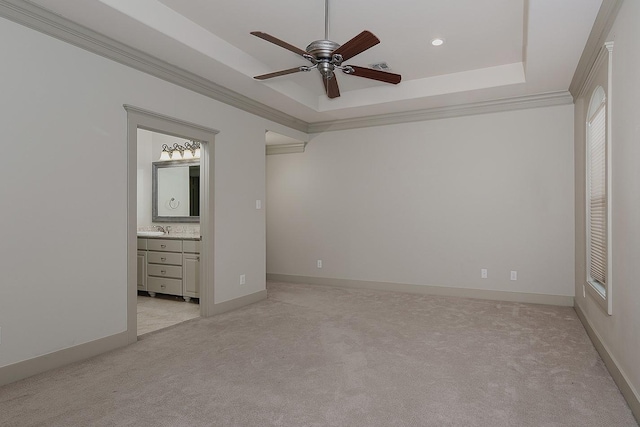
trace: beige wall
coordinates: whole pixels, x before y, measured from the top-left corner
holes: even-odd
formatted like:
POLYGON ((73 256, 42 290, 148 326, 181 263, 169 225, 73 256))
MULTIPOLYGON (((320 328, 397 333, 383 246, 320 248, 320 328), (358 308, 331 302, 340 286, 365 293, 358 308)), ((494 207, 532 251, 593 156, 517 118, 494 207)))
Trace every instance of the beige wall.
POLYGON ((267 273, 278 274, 520 292, 570 296, 574 295, 573 125, 573 105, 553 107, 325 133, 313 136, 304 153, 267 156, 267 273), (518 281, 509 281, 510 270, 518 270, 518 281), (481 268, 488 268, 489 279, 480 279, 481 268), (324 261, 323 269, 316 268, 318 258, 324 261))
POLYGON ((586 112, 591 94, 590 90, 576 102, 575 110, 576 206, 576 303, 581 309, 622 372, 637 394, 640 389, 640 268, 640 149, 640 62, 640 1, 624 1, 608 40, 614 41, 613 56, 612 93, 608 94, 612 109, 612 225, 613 229, 612 242, 612 289, 613 315, 609 316, 588 294, 583 298, 583 286, 586 282, 585 213, 585 146, 584 135, 586 112))
POLYGON ((214 234, 215 299, 218 303, 265 290, 265 210, 255 210, 255 199, 265 199, 265 160, 264 137, 267 128, 298 138, 299 133, 103 58, 4 19, 0 19, 0 51, 2 55, 2 77, 0 81, 0 126, 5 148, 11 149, 11 156, 0 156, 0 201, 2 205, 0 305, 0 326, 2 330, 0 349, 0 367, 126 331, 127 321, 127 116, 122 104, 128 104, 219 130, 215 143, 215 225, 214 234), (246 274, 246 285, 239 286, 239 274, 246 274))

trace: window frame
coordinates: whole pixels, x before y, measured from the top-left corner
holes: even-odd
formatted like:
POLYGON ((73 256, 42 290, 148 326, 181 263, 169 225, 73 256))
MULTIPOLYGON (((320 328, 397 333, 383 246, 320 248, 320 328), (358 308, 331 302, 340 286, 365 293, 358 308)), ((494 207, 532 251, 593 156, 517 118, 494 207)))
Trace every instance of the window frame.
POLYGON ((606 88, 601 85, 597 85, 592 89, 587 110, 585 125, 585 192, 586 262, 586 283, 583 287, 585 294, 589 294, 608 315, 612 315, 612 290, 613 280, 612 267, 613 263, 612 238, 612 132, 611 96, 612 56, 613 43, 606 43, 602 51, 606 69, 606 80, 601 83, 606 83, 606 88), (605 272, 605 285, 591 279, 591 197, 590 177, 591 151, 589 124, 596 116, 602 107, 604 109, 605 119, 605 176, 605 190, 606 216, 604 230, 606 234, 605 243, 606 247, 605 272), (602 98, 600 102, 594 97, 598 96, 602 98))

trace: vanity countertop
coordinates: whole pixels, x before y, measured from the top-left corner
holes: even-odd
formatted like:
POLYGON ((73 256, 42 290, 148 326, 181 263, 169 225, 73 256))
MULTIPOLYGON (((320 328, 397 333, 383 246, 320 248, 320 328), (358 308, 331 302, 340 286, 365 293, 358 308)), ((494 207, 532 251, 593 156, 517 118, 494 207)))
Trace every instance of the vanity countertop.
POLYGON ((138 236, 138 238, 149 239, 162 239, 183 240, 187 240, 200 241, 202 237, 189 233, 181 233, 172 233, 159 236, 138 236))

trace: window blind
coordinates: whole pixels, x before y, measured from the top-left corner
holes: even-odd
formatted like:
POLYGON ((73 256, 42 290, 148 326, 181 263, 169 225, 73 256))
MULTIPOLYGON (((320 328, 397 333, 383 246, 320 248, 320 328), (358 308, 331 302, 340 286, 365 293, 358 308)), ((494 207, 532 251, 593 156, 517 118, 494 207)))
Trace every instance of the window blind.
POLYGON ((589 122, 588 134, 589 146, 589 169, 588 173, 589 185, 589 206, 590 256, 590 275, 592 280, 600 284, 606 288, 607 264, 607 204, 606 161, 606 114, 605 103, 602 103, 589 122))

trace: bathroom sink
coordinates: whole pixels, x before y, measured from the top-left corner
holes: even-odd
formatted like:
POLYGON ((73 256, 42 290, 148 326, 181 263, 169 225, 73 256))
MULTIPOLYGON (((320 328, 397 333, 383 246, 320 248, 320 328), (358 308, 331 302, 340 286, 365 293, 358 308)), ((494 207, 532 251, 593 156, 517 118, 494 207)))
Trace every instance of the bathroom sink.
POLYGON ((138 237, 156 237, 163 236, 165 233, 161 231, 138 231, 137 234, 138 237))

